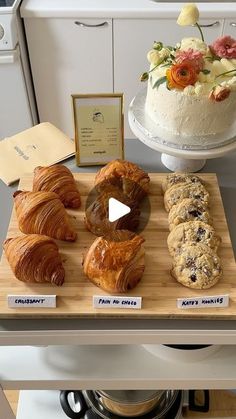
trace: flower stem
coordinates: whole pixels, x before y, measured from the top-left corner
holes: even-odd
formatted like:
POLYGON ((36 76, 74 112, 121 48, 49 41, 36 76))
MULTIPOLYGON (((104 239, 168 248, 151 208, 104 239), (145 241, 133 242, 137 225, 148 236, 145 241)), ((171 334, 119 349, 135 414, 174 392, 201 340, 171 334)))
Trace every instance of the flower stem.
POLYGON ((202 30, 199 24, 196 22, 195 26, 196 24, 196 26, 199 30, 201 37, 201 38, 204 43, 204 38, 202 30))
POLYGON ((150 73, 153 71, 162 64, 165 60, 164 58, 161 62, 156 65, 150 70, 147 72, 150 73))
POLYGON ((220 74, 215 77, 216 78, 226 75, 230 73, 235 72, 235 76, 236 74, 236 69, 234 69, 229 71, 228 71, 220 74))

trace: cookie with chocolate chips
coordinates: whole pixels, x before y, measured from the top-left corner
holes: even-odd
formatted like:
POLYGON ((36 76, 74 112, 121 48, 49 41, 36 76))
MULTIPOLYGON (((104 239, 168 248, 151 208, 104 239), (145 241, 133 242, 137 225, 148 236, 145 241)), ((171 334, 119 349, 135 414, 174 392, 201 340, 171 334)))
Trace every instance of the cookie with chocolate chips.
POLYGON ((164 194, 170 187, 182 184, 187 184, 191 185, 192 184, 204 184, 200 177, 194 174, 184 173, 179 173, 175 172, 177 173, 172 173, 168 174, 162 184, 162 189, 164 194))
POLYGON ((190 288, 199 289, 205 289, 209 288, 213 286, 218 282, 222 275, 222 270, 220 260, 214 251, 207 246, 199 243, 195 244, 189 244, 187 243, 181 247, 180 253, 175 255, 174 260, 174 264, 171 273, 176 280, 183 285, 190 288))
POLYGON ((187 221, 192 221, 196 220, 198 221, 202 221, 208 224, 212 224, 212 219, 209 213, 207 208, 200 200, 196 199, 189 198, 185 198, 179 202, 171 208, 168 217, 169 227, 170 231, 178 225, 187 221))
POLYGON ((207 207, 209 204, 209 194, 203 185, 199 184, 188 184, 184 183, 184 184, 175 185, 171 187, 165 192, 164 199, 164 203, 166 211, 169 212, 172 207, 182 200, 186 198, 196 199, 197 200, 207 207))
POLYGON ((221 240, 220 236, 216 234, 215 230, 212 226, 201 221, 190 221, 188 222, 182 223, 175 227, 170 233, 167 239, 167 243, 170 254, 173 256, 181 251, 182 246, 187 243, 200 243, 206 245, 216 252, 220 244, 221 240))

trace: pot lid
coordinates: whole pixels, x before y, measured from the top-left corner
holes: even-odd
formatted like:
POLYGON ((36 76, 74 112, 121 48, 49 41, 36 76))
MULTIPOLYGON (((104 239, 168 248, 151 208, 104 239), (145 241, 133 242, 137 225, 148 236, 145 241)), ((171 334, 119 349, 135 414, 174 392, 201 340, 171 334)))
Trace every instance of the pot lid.
MULTIPOLYGON (((179 410, 182 398, 182 391, 176 390, 164 390, 165 396, 151 411, 141 416, 133 417, 133 419, 176 419, 176 415, 169 415, 169 412, 173 409, 176 414, 176 409, 179 410), (177 405, 175 404, 177 400, 177 405)), ((98 415, 97 419, 128 419, 127 417, 123 417, 110 412, 106 408, 101 402, 100 398, 101 398, 97 391, 87 390, 82 391, 86 401, 86 402, 93 412, 98 415)), ((156 393, 153 390, 152 393, 156 393)), ((108 392, 111 393, 110 389, 108 392)))
POLYGON ((96 392, 98 393, 98 394, 116 402, 123 403, 131 404, 140 403, 151 400, 158 396, 160 396, 163 394, 164 390, 114 390, 100 390, 96 392))

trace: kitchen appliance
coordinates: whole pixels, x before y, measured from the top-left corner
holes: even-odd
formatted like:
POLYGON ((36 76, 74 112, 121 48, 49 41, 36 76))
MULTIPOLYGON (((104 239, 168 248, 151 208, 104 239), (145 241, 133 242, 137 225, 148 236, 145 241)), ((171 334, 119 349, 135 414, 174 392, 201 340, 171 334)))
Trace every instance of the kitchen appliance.
POLYGON ((21 0, 0 0, 0 90, 1 94, 0 107, 0 139, 11 136, 32 126, 38 122, 36 107, 30 73, 22 23, 18 10, 21 0))
MULTIPOLYGON (((126 418, 127 416, 117 414, 117 409, 118 403, 123 410, 124 405, 131 404, 135 406, 146 403, 145 402, 156 399, 156 403, 151 410, 147 405, 148 410, 144 413, 144 409, 142 415, 138 414, 138 410, 136 410, 136 415, 133 415, 132 418, 147 419, 182 419, 182 410, 184 403, 184 392, 180 390, 150 391, 145 390, 101 391, 77 391, 65 390, 60 392, 60 401, 62 409, 67 416, 72 419, 117 419, 126 418), (109 411, 104 402, 104 396, 106 401, 116 401, 112 408, 110 403, 109 411)), ((188 403, 189 409, 197 411, 207 412, 209 409, 209 393, 206 389, 204 392, 204 401, 202 405, 195 404, 195 391, 189 391, 188 403)))

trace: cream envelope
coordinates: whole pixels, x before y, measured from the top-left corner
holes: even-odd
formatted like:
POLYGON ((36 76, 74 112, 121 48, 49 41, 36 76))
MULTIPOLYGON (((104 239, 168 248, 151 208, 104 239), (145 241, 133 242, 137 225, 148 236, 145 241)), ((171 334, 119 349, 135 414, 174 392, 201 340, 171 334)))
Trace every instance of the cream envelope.
POLYGON ((13 136, 0 141, 0 178, 8 185, 18 180, 25 173, 32 173, 35 167, 51 165, 61 161, 75 154, 75 148, 74 141, 72 140, 52 124, 45 122, 37 125, 13 136))

